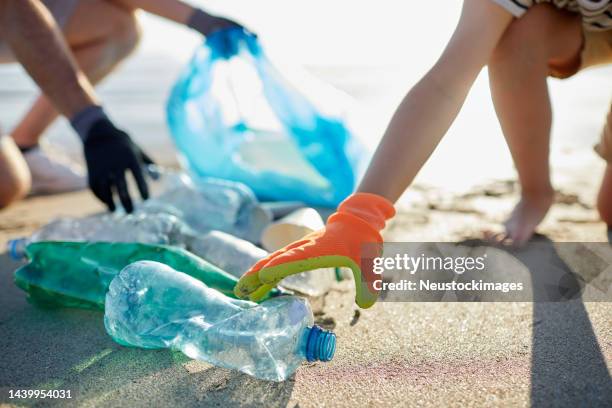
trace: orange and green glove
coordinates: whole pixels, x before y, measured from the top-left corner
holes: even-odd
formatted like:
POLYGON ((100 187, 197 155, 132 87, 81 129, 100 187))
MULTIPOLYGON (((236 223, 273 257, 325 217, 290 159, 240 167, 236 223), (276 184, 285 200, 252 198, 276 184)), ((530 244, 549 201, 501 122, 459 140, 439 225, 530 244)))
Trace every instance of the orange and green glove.
POLYGON ((381 245, 383 241, 380 232, 385 226, 385 221, 394 216, 395 212, 392 203, 378 195, 366 193, 356 193, 341 203, 337 212, 330 216, 325 228, 307 235, 301 240, 295 242, 271 254, 257 263, 241 277, 234 290, 235 294, 241 298, 249 297, 253 301, 262 297, 285 277, 305 271, 331 267, 349 267, 353 272, 356 290, 355 301, 359 307, 368 308, 376 302, 378 294, 373 285, 373 281, 380 278, 371 271, 361 269, 361 258, 362 244, 371 243, 381 245))

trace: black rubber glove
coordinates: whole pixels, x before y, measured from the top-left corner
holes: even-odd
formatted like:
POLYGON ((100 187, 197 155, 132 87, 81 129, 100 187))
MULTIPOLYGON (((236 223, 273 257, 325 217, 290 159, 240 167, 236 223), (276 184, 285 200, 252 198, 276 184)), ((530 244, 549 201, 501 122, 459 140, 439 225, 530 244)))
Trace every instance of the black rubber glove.
POLYGON ((189 19, 187 25, 191 28, 201 33, 202 35, 207 36, 216 31, 227 28, 244 28, 242 25, 232 20, 207 13, 200 9, 196 9, 189 19))
POLYGON ((131 213, 133 209, 133 203, 128 190, 126 179, 126 172, 130 171, 135 179, 142 198, 146 200, 149 196, 148 186, 144 176, 144 166, 153 163, 131 139, 124 131, 117 129, 109 119, 103 117, 92 124, 84 140, 84 152, 88 170, 89 185, 96 197, 106 204, 110 211, 114 211, 116 207, 113 197, 113 192, 117 193, 126 212, 131 213))

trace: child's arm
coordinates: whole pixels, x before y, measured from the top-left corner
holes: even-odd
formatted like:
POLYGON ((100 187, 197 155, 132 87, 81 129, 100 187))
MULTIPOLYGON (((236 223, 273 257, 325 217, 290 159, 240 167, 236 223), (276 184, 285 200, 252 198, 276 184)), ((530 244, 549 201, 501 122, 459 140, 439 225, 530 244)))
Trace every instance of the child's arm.
POLYGON ((512 19, 512 15, 507 11, 490 0, 465 0, 459 23, 452 37, 442 55, 434 66, 410 91, 401 103, 393 117, 366 173, 357 191, 377 194, 395 202, 413 180, 456 117, 472 85, 480 71, 487 63, 496 45, 512 19))
POLYGON ((357 193, 346 199, 329 219, 325 228, 272 254, 256 264, 240 278, 234 292, 240 297, 260 298, 286 276, 323 267, 347 267, 353 271, 356 288, 356 303, 363 308, 371 307, 377 299, 381 278, 368 268, 362 269, 362 247, 364 243, 382 243, 380 232, 384 227, 386 221, 394 215, 393 202, 397 200, 419 171, 455 118, 480 70, 486 65, 496 45, 512 19, 512 15, 490 0, 465 0, 461 18, 453 36, 437 63, 407 95, 394 116, 365 176, 357 193))

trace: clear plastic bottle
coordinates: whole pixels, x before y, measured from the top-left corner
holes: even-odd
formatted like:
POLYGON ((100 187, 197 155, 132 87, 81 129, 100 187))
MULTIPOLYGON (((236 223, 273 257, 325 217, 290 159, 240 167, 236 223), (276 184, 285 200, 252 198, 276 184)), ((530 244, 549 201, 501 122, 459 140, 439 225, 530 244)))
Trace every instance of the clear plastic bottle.
MULTIPOLYGON (((187 242, 187 249, 234 276, 239 278, 254 264, 267 256, 268 252, 256 246, 249 242, 220 231, 212 231, 205 234, 195 236, 187 242)), ((283 279, 280 285, 284 288, 310 296, 321 296, 327 293, 336 280, 334 270, 330 268, 324 268, 292 275, 283 279)))
MULTIPOLYGON (((103 309, 107 290, 114 277, 126 266, 138 261, 147 260, 160 262, 204 282, 208 286, 230 297, 235 297, 233 290, 238 280, 233 276, 185 250, 166 246, 137 243, 81 242, 46 241, 30 244, 27 248, 27 257, 29 262, 14 272, 14 283, 28 294, 28 300, 41 307, 71 307, 97 309, 103 309)), ((278 296, 277 291, 270 296, 278 296)))
POLYGON ((272 220, 272 214, 260 205, 252 191, 245 184, 213 178, 205 178, 193 179, 184 174, 165 172, 161 179, 162 193, 144 202, 138 207, 137 211, 147 213, 166 213, 176 216, 192 229, 200 233, 215 230, 223 231, 255 243, 259 242, 263 230, 272 220))
POLYGON ((211 231, 207 233, 199 235, 194 235, 188 242, 188 246, 189 250, 234 276, 239 278, 254 264, 268 255, 266 251, 245 240, 236 237, 220 231, 211 231))
MULTIPOLYGON (((268 255, 266 251, 245 240, 220 231, 211 231, 199 234, 188 227, 178 218, 169 214, 98 214, 82 218, 59 218, 44 226, 30 237, 8 241, 8 254, 17 261, 25 258, 26 248, 30 243, 48 241, 91 242, 128 242, 170 245, 186 249, 232 275, 239 278, 254 264, 268 255)), ((334 281, 333 276, 326 268, 290 276, 284 279, 281 285, 286 288, 310 296, 320 296, 327 292, 334 281)))
POLYGON ((109 214, 101 214, 80 218, 60 218, 48 224, 35 233, 30 238, 13 240, 8 243, 9 254, 16 259, 21 259, 28 244, 33 242, 59 240, 68 241, 135 242, 155 244, 165 244, 185 247, 184 235, 202 234, 214 230, 220 230, 255 243, 259 242, 263 230, 272 220, 271 212, 261 206, 251 191, 243 184, 224 180, 208 178, 194 180, 182 173, 169 172, 155 169, 158 185, 162 193, 146 201, 138 206, 134 214, 127 214, 120 212, 109 214))
POLYGON ((109 242, 135 242, 153 244, 161 244, 185 247, 184 240, 188 230, 180 220, 172 215, 162 213, 158 214, 127 214, 113 213, 111 214, 99 214, 81 218, 66 217, 57 219, 44 226, 29 237, 9 241, 8 248, 10 256, 15 259, 22 259, 25 253, 25 248, 31 243, 45 241, 65 241, 82 242, 86 241, 109 242))
POLYGON ((186 249, 225 271, 238 278, 258 261, 268 255, 266 251, 245 240, 220 231, 214 231, 198 234, 173 215, 161 213, 162 214, 113 214, 97 215, 81 218, 59 218, 44 226, 28 238, 9 241, 9 255, 17 261, 25 257, 27 247, 30 243, 49 241, 88 242, 128 242, 169 245, 186 249))
POLYGON ((189 357, 206 361, 214 365, 238 370, 261 379, 280 381, 287 379, 304 361, 330 361, 335 351, 336 339, 334 334, 313 325, 313 315, 306 300, 298 297, 284 296, 266 301, 259 305, 246 301, 231 299, 208 287, 201 282, 183 273, 178 273, 166 265, 149 261, 140 261, 132 264, 123 269, 111 283, 105 302, 105 327, 110 336, 120 344, 152 349, 169 348, 180 350, 189 357))

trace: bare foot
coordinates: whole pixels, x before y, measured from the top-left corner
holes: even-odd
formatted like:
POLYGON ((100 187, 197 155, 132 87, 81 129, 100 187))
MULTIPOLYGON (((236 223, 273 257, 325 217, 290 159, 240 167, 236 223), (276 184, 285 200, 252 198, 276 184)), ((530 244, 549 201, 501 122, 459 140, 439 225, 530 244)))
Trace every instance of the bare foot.
POLYGON ((504 222, 505 232, 498 234, 487 233, 486 237, 490 240, 496 243, 505 244, 516 246, 521 246, 527 242, 533 235, 537 227, 545 217, 553 202, 554 198, 554 191, 550 190, 545 192, 540 192, 536 194, 523 194, 519 202, 515 207, 508 219, 504 222))

